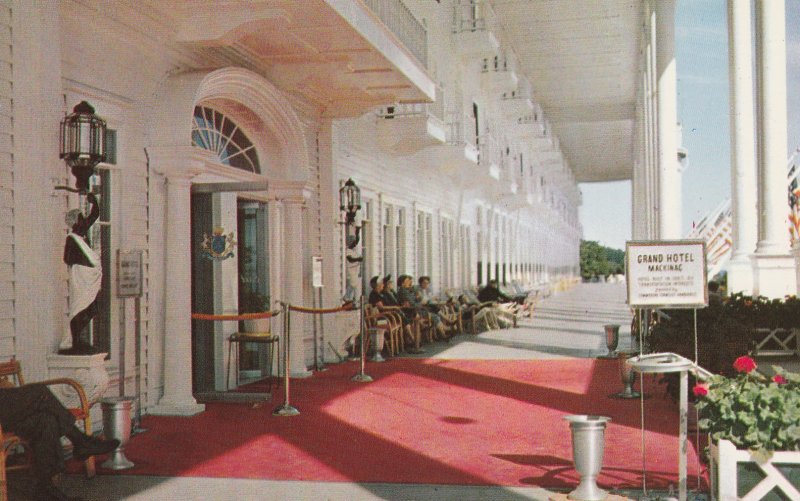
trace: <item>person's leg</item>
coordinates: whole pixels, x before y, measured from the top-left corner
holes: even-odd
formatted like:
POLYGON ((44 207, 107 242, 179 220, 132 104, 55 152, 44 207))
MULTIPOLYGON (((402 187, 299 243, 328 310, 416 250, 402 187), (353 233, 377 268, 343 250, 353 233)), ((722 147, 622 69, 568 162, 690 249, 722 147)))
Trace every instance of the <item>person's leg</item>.
POLYGON ((58 500, 69 499, 53 484, 53 477, 64 470, 63 452, 60 439, 62 435, 58 418, 53 414, 42 411, 37 411, 28 415, 26 419, 15 425, 12 431, 25 440, 32 453, 33 461, 33 472, 37 482, 37 499, 48 500, 58 500))

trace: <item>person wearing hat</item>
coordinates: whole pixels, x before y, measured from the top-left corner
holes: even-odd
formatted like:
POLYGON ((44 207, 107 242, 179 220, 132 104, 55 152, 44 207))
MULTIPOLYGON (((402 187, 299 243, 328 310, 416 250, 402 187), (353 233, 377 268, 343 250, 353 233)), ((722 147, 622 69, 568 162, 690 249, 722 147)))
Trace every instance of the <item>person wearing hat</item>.
POLYGON ((414 320, 416 316, 416 312, 411 308, 402 308, 398 300, 398 298, 394 290, 394 286, 390 273, 383 280, 384 286, 382 296, 383 300, 381 308, 383 310, 397 311, 400 315, 404 326, 404 331, 407 342, 411 342, 414 346, 408 353, 416 354, 425 353, 421 346, 421 333, 417 324, 414 320))

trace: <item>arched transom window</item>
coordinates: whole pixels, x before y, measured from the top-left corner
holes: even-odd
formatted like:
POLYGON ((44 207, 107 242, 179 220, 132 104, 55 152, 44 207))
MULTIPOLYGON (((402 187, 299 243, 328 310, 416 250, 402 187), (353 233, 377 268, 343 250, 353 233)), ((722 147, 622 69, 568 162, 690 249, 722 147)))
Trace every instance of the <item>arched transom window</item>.
POLYGON ((260 174, 260 168, 257 153, 252 142, 240 128, 232 120, 221 113, 211 108, 200 106, 195 107, 192 128, 192 145, 214 152, 221 163, 247 171, 260 174))

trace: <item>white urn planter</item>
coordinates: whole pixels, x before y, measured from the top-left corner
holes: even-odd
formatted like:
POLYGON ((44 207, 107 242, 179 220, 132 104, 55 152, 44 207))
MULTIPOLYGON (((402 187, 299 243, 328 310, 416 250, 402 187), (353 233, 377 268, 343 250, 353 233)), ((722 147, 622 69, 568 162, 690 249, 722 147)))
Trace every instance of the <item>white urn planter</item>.
POLYGON ((711 488, 712 499, 720 501, 759 501, 772 494, 772 499, 778 499, 776 492, 782 493, 785 499, 800 499, 800 451, 775 451, 766 463, 759 463, 748 450, 737 449, 734 444, 727 440, 720 440, 710 445, 711 459, 711 488))

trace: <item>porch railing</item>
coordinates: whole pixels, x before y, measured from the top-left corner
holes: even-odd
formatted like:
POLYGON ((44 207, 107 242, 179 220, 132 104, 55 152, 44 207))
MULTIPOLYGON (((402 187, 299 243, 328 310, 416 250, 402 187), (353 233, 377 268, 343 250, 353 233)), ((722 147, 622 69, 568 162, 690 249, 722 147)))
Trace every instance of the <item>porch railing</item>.
POLYGON ((389 30, 393 32, 418 60, 427 69, 427 30, 414 16, 401 0, 362 0, 366 6, 380 18, 389 30))

